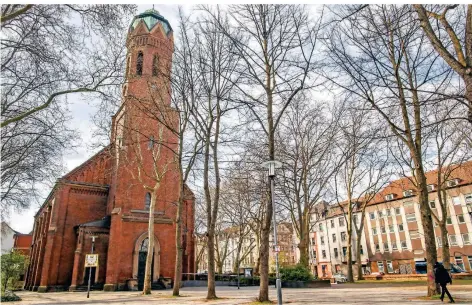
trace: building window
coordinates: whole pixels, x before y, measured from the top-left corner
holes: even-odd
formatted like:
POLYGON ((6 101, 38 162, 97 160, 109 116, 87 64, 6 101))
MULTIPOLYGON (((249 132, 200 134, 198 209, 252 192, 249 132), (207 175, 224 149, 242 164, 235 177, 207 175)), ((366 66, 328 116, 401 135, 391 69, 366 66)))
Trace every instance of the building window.
POLYGON ((322 231, 323 231, 323 225, 321 222, 319 225, 319 230, 322 231))
POLYGON ((126 68, 126 72, 125 76, 127 77, 129 74, 129 69, 131 57, 128 57, 127 62, 126 68))
POLYGON ((465 268, 463 260, 461 256, 456 256, 455 259, 455 264, 459 266, 461 269, 465 270, 465 268))
POLYGON ((383 217, 383 215, 382 211, 379 210, 378 212, 378 216, 379 218, 383 217))
POLYGON ((400 207, 396 207, 395 209, 395 213, 396 215, 400 215, 401 213, 401 208, 400 207))
POLYGON ((323 245, 325 244, 324 239, 324 237, 322 236, 320 236, 320 244, 323 245))
POLYGON ((375 219, 375 214, 376 213, 372 212, 370 214, 369 212, 370 219, 373 220, 375 219))
POLYGON ((390 233, 394 233, 394 226, 393 225, 389 225, 389 231, 390 233))
POLYGON ((347 238, 345 237, 347 237, 346 232, 341 232, 341 241, 346 241, 347 238))
POLYGON ((469 233, 464 233, 466 234, 462 234, 463 244, 465 245, 469 245, 471 244, 470 235, 469 233))
POLYGON ((151 195, 148 191, 145 196, 145 209, 148 210, 149 210, 151 201, 151 195))
POLYGON ((446 219, 446 224, 451 225, 452 225, 452 219, 449 215, 446 219))
POLYGON ((384 234, 386 233, 386 230, 384 226, 382 226, 381 229, 381 233, 384 234))
POLYGON ((392 250, 394 251, 398 250, 396 241, 393 241, 392 244, 392 250))
POLYGON ((347 254, 347 247, 342 247, 343 255, 344 256, 348 255, 347 254))
POLYGON ((143 52, 141 51, 139 51, 137 56, 136 69, 136 74, 139 76, 141 76, 143 72, 143 52))
POLYGON ((452 187, 457 186, 458 182, 459 184, 459 179, 452 179, 454 180, 449 180, 447 181, 447 185, 448 187, 452 187))
POLYGON ((335 223, 334 219, 332 219, 330 220, 331 228, 335 228, 335 223))
POLYGON ((336 234, 332 234, 332 241, 335 242, 336 242, 336 234))
POLYGON ((407 222, 416 222, 416 218, 415 213, 409 213, 411 214, 407 214, 406 217, 407 222))
POLYGON ((472 203, 472 194, 469 194, 465 195, 465 202, 468 203, 472 203))
POLYGON ((336 248, 334 248, 334 257, 337 258, 338 258, 338 249, 336 248))
POLYGON ((149 150, 153 149, 155 142, 154 136, 150 136, 149 142, 148 144, 148 148, 149 150))
POLYGON ((326 250, 322 250, 322 258, 326 259, 326 250))
POLYGON ((458 221, 458 223, 464 223, 465 221, 464 215, 460 214, 462 215, 457 215, 458 221))
POLYGON ((456 246, 458 245, 456 235, 449 235, 449 242, 451 246, 456 246))
POLYGON ((389 246, 388 242, 384 242, 384 250, 385 252, 389 251, 389 246))
POLYGON ((393 264, 392 261, 388 261, 386 262, 387 264, 387 271, 388 273, 392 273, 394 272, 393 268, 393 264))
POLYGON ((430 184, 428 185, 427 186, 428 192, 430 192, 435 190, 435 185, 434 184, 430 184))
POLYGON ((404 230, 403 224, 399 224, 398 227, 399 232, 403 232, 404 230))
POLYGON ((316 239, 314 238, 312 238, 312 245, 315 245, 316 243, 316 239))
POLYGON ((141 246, 140 247, 140 252, 147 252, 148 250, 149 242, 149 238, 145 238, 142 242, 141 246))
POLYGON ((420 237, 419 234, 418 230, 411 230, 410 233, 410 238, 413 239, 418 239, 420 237))
POLYGON ((378 261, 377 263, 379 271, 379 272, 384 273, 384 266, 382 261, 378 261))
POLYGON ((472 256, 468 256, 468 259, 470 270, 472 270, 472 256))
POLYGON ((391 210, 390 209, 386 209, 386 214, 388 217, 391 216, 391 210))
POLYGON ((442 240, 441 236, 437 236, 439 237, 436 237, 438 247, 442 247, 442 240))
POLYGON ((374 226, 374 228, 372 228, 372 235, 377 235, 377 230, 374 226))
POLYGON ((403 191, 403 196, 406 197, 411 197, 413 194, 413 190, 405 190, 407 191, 403 191))
POLYGON ((385 196, 385 200, 388 201, 395 199, 394 198, 394 194, 389 194, 385 196))
POLYGON ((430 206, 431 209, 435 209, 436 207, 434 199, 433 201, 431 201, 429 202, 430 206))
POLYGON ((363 246, 361 244, 360 246, 360 252, 359 252, 362 256, 364 254, 363 250, 363 246))
POLYGON ((158 74, 158 56, 156 55, 153 56, 152 71, 152 76, 157 76, 158 74))
POLYGON ((403 250, 408 249, 406 241, 401 241, 401 245, 402 249, 405 249, 403 250))
POLYGON ((376 252, 380 252, 380 245, 379 244, 375 244, 375 248, 376 252))
POLYGON ((341 226, 341 227, 345 225, 344 222, 344 217, 340 217, 339 220, 339 226, 341 226))
POLYGON ((460 199, 460 197, 452 197, 453 206, 454 205, 459 205, 461 204, 460 199))
POLYGON ((313 258, 316 259, 316 252, 317 251, 313 250, 313 258))

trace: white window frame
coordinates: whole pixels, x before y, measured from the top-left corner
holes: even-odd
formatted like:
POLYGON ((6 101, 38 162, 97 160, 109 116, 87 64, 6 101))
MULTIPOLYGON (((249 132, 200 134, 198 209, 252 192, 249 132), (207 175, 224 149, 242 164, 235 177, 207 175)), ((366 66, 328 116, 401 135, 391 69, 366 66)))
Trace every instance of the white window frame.
POLYGON ((388 242, 384 242, 383 244, 384 252, 388 251, 389 253, 389 246, 388 242))
POLYGON ((396 207, 395 210, 395 215, 401 215, 401 207, 396 207))
POLYGON ((404 232, 404 227, 403 223, 399 223, 398 226, 399 233, 400 232, 404 232), (401 230, 400 228, 401 225, 401 230))
POLYGON ((408 246, 406 241, 401 241, 401 246, 403 250, 409 249, 408 248, 408 246))
POLYGON ((389 225, 389 233, 394 233, 395 232, 394 229, 394 225, 389 225))
POLYGON ((410 232, 409 230, 410 235, 410 239, 419 239, 420 237, 419 230, 411 230, 410 232))
POLYGON ((409 197, 413 196, 413 190, 409 189, 411 190, 407 190, 403 191, 403 196, 405 197, 409 197))
POLYGON ((455 205, 461 205, 460 197, 458 196, 453 196, 455 197, 451 197, 452 204, 455 205))
POLYGON ((387 268, 387 273, 392 273, 394 272, 393 263, 392 261, 388 261, 386 262, 387 268))
POLYGON ((406 214, 406 218, 407 222, 416 222, 416 214, 414 213, 408 213, 410 214, 406 214), (413 215, 413 218, 411 218, 411 215, 413 215))
POLYGON ((452 217, 451 216, 447 216, 446 219, 446 225, 452 225, 453 224, 452 221, 452 217))
POLYGON ((372 235, 375 235, 373 236, 377 235, 378 231, 377 233, 377 229, 378 228, 374 227, 372 229, 372 235))
POLYGON ((339 217, 338 220, 340 228, 341 227, 345 226, 344 217, 339 217))
POLYGON ((381 231, 380 229, 381 234, 386 234, 386 230, 385 226, 381 226, 381 231))
POLYGON ((397 246, 397 242, 395 241, 393 241, 392 244, 392 251, 397 251, 398 250, 397 246))
POLYGON ((388 194, 385 196, 385 200, 387 201, 390 201, 394 199, 394 194, 388 194))
POLYGON ((428 192, 431 192, 435 190, 435 185, 434 184, 430 184, 428 185, 427 186, 428 192))
POLYGON ((465 216, 463 214, 459 214, 458 216, 457 214, 458 223, 460 224, 465 223, 465 216), (461 220, 462 217, 462 222, 461 220))
POLYGON ((455 234, 451 234, 450 236, 449 234, 449 244, 452 246, 458 246, 457 237, 455 234), (453 241, 454 238, 454 243, 453 241))
POLYGON ((466 245, 471 245, 472 243, 471 238, 471 234, 469 233, 465 233, 461 234, 462 236, 463 244, 466 245), (463 237, 468 237, 466 238, 463 237))
POLYGON ((375 252, 380 252, 380 246, 377 242, 375 245, 375 252))
POLYGON ((369 215, 370 220, 375 220, 375 212, 370 212, 369 215))
POLYGON ((429 201, 430 208, 432 209, 436 209, 436 204, 435 200, 430 200, 432 201, 429 201))
POLYGON ((379 271, 379 272, 384 273, 385 273, 383 261, 378 261, 377 263, 379 271))
MULTIPOLYGON (((472 203, 472 193, 464 195, 465 201, 467 203, 472 203)), ((472 267, 471 268, 472 270, 472 267)))

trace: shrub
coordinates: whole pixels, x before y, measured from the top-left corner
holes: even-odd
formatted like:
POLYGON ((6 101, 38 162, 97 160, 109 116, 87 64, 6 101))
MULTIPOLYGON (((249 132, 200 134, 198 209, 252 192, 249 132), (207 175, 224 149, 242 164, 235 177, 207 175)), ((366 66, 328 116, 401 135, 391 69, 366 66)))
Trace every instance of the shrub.
POLYGON ((295 266, 284 267, 280 268, 280 270, 281 280, 286 281, 307 281, 312 279, 313 277, 311 274, 310 270, 302 265, 299 264, 295 266))
POLYGON ((3 292, 2 293, 1 298, 1 302, 19 301, 21 301, 21 298, 12 292, 13 291, 6 290, 3 292))

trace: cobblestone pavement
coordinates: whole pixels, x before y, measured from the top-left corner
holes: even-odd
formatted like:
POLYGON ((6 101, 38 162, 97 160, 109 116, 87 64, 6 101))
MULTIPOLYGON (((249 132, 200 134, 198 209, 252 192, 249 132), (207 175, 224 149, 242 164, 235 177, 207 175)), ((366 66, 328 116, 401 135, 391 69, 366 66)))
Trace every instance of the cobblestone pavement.
MULTIPOLYGON (((175 305, 179 304, 204 305, 213 304, 217 305, 244 304, 253 304, 258 293, 258 287, 243 287, 239 290, 235 287, 217 287, 218 300, 208 301, 204 299, 206 295, 206 287, 193 287, 191 288, 182 288, 181 293, 182 297, 175 298, 171 296, 172 290, 153 291, 152 295, 144 296, 137 292, 114 292, 92 291, 88 300, 85 292, 70 292, 40 293, 24 291, 16 293, 23 299, 19 302, 13 302, 9 304, 65 304, 69 305, 78 304, 170 304, 175 305)), ((283 289, 283 296, 284 304, 344 304, 416 304, 420 305, 433 304, 441 304, 440 300, 420 300, 425 294, 426 289, 424 285, 398 284, 383 284, 346 284, 334 285, 330 288, 304 289, 283 289)), ((458 304, 472 304, 472 285, 453 285, 449 287, 453 296, 458 299, 458 304)), ((272 287, 269 294, 272 300, 276 299, 276 290, 272 287)))

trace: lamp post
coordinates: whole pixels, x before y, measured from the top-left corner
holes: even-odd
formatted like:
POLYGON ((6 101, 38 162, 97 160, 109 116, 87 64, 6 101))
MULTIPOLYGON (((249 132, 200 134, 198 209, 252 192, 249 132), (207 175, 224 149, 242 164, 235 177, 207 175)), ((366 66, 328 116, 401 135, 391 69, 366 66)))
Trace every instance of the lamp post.
POLYGON ((267 161, 262 164, 264 167, 268 168, 268 175, 270 182, 270 188, 271 198, 273 210, 274 242, 275 261, 276 269, 276 281, 277 297, 278 305, 282 305, 282 298, 281 283, 279 269, 278 249, 277 240, 277 228, 275 211, 274 188, 275 169, 281 167, 282 163, 278 161, 272 160, 271 161, 267 161))

